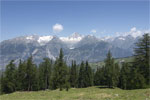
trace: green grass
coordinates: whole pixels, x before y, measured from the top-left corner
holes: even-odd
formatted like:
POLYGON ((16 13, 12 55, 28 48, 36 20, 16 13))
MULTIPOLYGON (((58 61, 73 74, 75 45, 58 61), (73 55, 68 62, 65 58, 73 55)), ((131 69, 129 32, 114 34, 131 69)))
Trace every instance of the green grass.
MULTIPOLYGON (((115 58, 115 63, 118 63, 121 67, 121 63, 122 61, 127 62, 132 62, 134 58, 135 57, 127 57, 125 58, 115 58)), ((92 68, 93 69, 97 69, 97 67, 101 67, 105 65, 104 61, 98 61, 100 62, 90 63, 90 65, 92 68)))
POLYGON ((146 89, 128 90, 123 90, 118 88, 112 89, 104 88, 94 87, 91 87, 87 88, 82 88, 78 89, 74 88, 71 88, 68 92, 64 90, 65 91, 53 90, 42 91, 30 92, 16 92, 9 94, 0 95, 0 100, 150 100, 150 89, 146 89))

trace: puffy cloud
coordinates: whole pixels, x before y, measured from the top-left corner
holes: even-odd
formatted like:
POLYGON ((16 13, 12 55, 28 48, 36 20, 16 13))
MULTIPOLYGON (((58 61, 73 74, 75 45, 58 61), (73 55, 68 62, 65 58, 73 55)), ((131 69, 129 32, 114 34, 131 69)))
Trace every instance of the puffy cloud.
POLYGON ((125 36, 130 35, 134 37, 135 38, 139 36, 142 36, 145 32, 146 31, 139 30, 135 27, 134 27, 132 28, 131 28, 129 32, 116 32, 116 36, 125 36))
POLYGON ((60 24, 57 24, 53 25, 52 29, 53 27, 53 31, 54 33, 58 33, 62 31, 63 31, 63 26, 60 24))
POLYGON ((131 32, 135 32, 136 31, 136 27, 132 27, 134 28, 131 28, 131 32))
POLYGON ((96 33, 97 32, 94 28, 93 30, 92 28, 91 33, 96 33))
POLYGON ((126 35, 130 35, 136 38, 137 37, 142 35, 144 33, 141 31, 136 29, 136 27, 132 27, 134 28, 131 28, 130 32, 127 32, 126 35))

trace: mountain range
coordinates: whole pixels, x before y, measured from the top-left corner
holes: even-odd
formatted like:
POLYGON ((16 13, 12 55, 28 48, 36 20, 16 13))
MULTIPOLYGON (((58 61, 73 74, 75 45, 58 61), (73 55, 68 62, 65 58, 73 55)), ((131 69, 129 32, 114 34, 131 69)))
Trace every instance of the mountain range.
POLYGON ((33 59, 36 64, 40 63, 44 57, 47 57, 55 61, 57 57, 58 57, 60 48, 62 48, 64 52, 64 58, 65 60, 69 65, 72 60, 76 60, 78 64, 82 61, 86 61, 87 60, 90 62, 95 62, 104 60, 108 51, 111 50, 112 54, 114 58, 127 57, 132 55, 133 53, 134 43, 143 35, 135 37, 131 35, 122 36, 110 37, 105 37, 99 38, 95 36, 91 35, 81 35, 78 33, 73 33, 71 36, 67 37, 47 36, 40 36, 36 35, 26 36, 22 36, 0 42, 0 58, 1 58, 0 62, 1 70, 7 64, 8 64, 10 60, 15 60, 15 63, 18 63, 20 59, 24 60, 28 58, 31 54, 33 57, 33 59))

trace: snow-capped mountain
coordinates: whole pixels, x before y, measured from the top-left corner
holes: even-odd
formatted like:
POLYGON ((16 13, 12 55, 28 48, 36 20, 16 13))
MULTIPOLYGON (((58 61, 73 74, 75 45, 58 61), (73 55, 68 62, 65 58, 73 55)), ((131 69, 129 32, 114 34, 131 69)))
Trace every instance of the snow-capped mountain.
POLYGON ((75 32, 75 34, 74 32, 71 36, 67 37, 60 37, 60 38, 63 42, 67 42, 76 43, 80 41, 81 41, 84 36, 80 35, 80 34, 75 32))
POLYGON ((13 59, 17 64, 20 58, 21 59, 26 59, 32 54, 35 63, 38 64, 42 61, 42 58, 47 57, 53 60, 55 60, 59 53, 60 48, 62 48, 64 52, 64 58, 67 62, 68 63, 72 61, 70 60, 76 60, 78 64, 79 63, 83 60, 84 61, 88 60, 90 62, 94 62, 102 60, 106 57, 108 50, 112 50, 111 51, 114 57, 124 57, 131 56, 133 52, 133 48, 134 44, 141 36, 134 37, 131 35, 112 37, 108 37, 98 38, 94 36, 90 35, 83 36, 78 33, 73 33, 73 34, 67 37, 47 36, 37 36, 39 35, 24 36, 18 37, 0 42, 0 58, 1 58, 0 62, 0 66, 5 66, 9 61, 13 59))

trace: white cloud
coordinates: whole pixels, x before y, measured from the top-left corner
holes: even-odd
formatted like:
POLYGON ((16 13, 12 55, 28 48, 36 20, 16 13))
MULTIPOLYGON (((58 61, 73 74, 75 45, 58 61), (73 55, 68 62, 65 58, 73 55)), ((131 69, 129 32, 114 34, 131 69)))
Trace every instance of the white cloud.
POLYGON ((136 37, 141 36, 143 32, 139 30, 136 29, 136 27, 132 27, 134 28, 131 28, 130 32, 127 32, 126 35, 130 35, 136 38, 136 37))
POLYGON ((134 28, 131 28, 131 32, 135 32, 136 31, 136 27, 132 27, 134 28))
POLYGON ((54 33, 58 33, 62 31, 63 31, 63 26, 60 24, 56 24, 54 25, 53 26, 53 31, 54 33))
POLYGON ((145 32, 146 31, 139 30, 135 27, 134 27, 132 28, 131 28, 129 32, 116 32, 116 36, 125 36, 130 35, 134 37, 135 38, 139 36, 142 36, 145 32))
POLYGON ((93 30, 92 28, 91 33, 96 33, 97 32, 94 28, 93 30))

